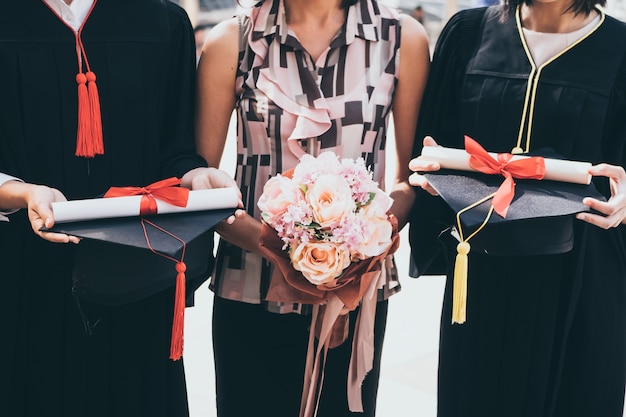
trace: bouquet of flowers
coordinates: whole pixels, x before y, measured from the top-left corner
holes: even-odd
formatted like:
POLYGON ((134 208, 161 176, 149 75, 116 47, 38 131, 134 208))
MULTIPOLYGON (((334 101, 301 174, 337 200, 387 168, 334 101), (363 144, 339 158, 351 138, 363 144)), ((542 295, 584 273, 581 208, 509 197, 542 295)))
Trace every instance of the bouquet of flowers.
POLYGON ((263 223, 261 247, 280 272, 272 275, 266 301, 313 304, 313 311, 300 417, 314 416, 321 383, 318 379, 326 355, 321 352, 344 343, 348 333, 347 313, 361 304, 350 363, 348 387, 348 403, 351 411, 363 411, 360 387, 367 373, 372 368, 373 350, 373 326, 379 280, 385 280, 382 271, 384 259, 398 248, 398 229, 396 217, 388 213, 393 200, 380 189, 362 159, 339 159, 333 152, 325 152, 316 157, 304 154, 295 168, 272 178, 266 183, 258 203, 263 223), (313 354, 314 338, 319 340, 313 354))
POLYGON ((362 279, 368 272, 380 270, 382 259, 397 249, 397 219, 388 213, 393 200, 378 187, 362 158, 340 160, 333 152, 325 152, 316 157, 305 154, 294 169, 271 178, 266 184, 258 203, 265 227, 261 238, 267 254, 281 271, 285 282, 273 277, 266 299, 270 301, 299 302, 317 304, 325 303, 331 291, 341 298, 347 308, 354 309, 370 283, 362 279))

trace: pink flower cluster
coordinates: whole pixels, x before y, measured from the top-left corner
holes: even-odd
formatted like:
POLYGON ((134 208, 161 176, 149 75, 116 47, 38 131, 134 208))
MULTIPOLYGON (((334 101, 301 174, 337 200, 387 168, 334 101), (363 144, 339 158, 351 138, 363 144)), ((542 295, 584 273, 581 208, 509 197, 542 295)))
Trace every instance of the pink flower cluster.
POLYGON ((304 275, 314 285, 327 284, 340 277, 343 271, 353 262, 379 255, 388 249, 392 242, 392 224, 387 217, 393 200, 380 189, 362 159, 339 159, 333 152, 324 152, 316 158, 310 155, 304 155, 294 170, 292 176, 278 175, 267 181, 258 203, 263 221, 273 228, 284 243, 283 249, 288 251, 293 267, 304 275))

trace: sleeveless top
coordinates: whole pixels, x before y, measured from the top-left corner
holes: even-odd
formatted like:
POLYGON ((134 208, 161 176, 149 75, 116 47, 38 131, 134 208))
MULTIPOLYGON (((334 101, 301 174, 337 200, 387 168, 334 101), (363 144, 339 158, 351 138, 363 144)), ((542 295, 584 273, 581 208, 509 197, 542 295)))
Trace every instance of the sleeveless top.
MULTIPOLYGON (((295 166, 309 145, 316 147, 316 152, 331 151, 344 158, 363 158, 380 187, 384 189, 386 134, 396 84, 399 58, 400 20, 397 12, 372 0, 360 0, 348 8, 346 21, 329 46, 316 61, 304 50, 295 34, 287 26, 283 0, 266 0, 240 16, 240 57, 236 81, 237 115, 237 157, 236 176, 248 214, 260 221, 257 202, 268 179, 295 166)), ((255 304, 264 303, 270 311, 281 313, 296 312, 307 313, 307 306, 262 301, 272 273, 279 273, 263 257, 230 244, 222 239, 219 244, 211 288, 218 297, 255 304)), ((388 257, 384 271, 386 284, 379 291, 379 299, 385 299, 400 289, 393 259, 388 257)))

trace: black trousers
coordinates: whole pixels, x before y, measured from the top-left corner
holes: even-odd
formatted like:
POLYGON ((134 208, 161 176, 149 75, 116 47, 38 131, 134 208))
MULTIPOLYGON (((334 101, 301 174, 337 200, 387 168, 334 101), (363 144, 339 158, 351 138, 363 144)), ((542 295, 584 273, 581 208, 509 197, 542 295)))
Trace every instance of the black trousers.
MULTIPOLYGON (((311 317, 295 314, 276 314, 266 311, 263 306, 232 301, 215 296, 213 311, 213 341, 216 377, 217 408, 219 417, 248 417, 252 416, 297 417, 299 413, 307 348, 308 333, 311 317)), ((351 312, 349 338, 342 345, 329 351, 326 366, 318 417, 371 416, 375 414, 382 348, 387 316, 387 301, 377 303, 374 335, 375 341, 374 366, 367 376, 362 387, 364 413, 353 413, 349 411, 347 401, 347 378, 356 312, 351 312)))

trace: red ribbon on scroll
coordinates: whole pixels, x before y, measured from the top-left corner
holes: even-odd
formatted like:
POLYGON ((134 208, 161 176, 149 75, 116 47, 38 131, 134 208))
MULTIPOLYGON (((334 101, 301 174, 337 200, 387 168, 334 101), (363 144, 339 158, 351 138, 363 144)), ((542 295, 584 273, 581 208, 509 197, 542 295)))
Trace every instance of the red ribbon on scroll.
POLYGON ((157 207, 156 198, 170 204, 184 208, 187 204, 189 193, 189 189, 184 187, 179 187, 181 180, 175 177, 166 179, 156 182, 145 187, 111 187, 104 195, 105 198, 112 197, 118 197, 138 195, 142 195, 140 206, 140 215, 143 216, 157 214, 157 207))
POLYGON ((526 179, 543 179, 545 174, 545 163, 543 157, 527 157, 518 159, 511 161, 513 155, 509 153, 499 153, 495 159, 477 142, 467 135, 465 137, 465 149, 470 156, 469 161, 470 167, 480 172, 487 174, 501 174, 505 179, 498 189, 492 201, 493 208, 501 217, 506 218, 509 207, 514 197, 514 191, 515 183, 513 178, 526 179))

